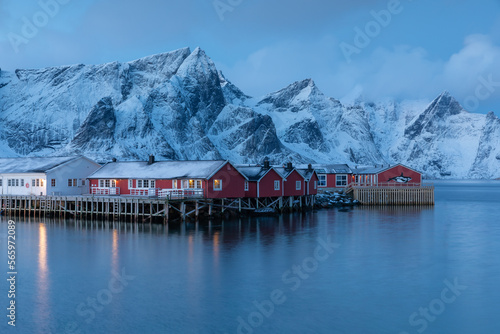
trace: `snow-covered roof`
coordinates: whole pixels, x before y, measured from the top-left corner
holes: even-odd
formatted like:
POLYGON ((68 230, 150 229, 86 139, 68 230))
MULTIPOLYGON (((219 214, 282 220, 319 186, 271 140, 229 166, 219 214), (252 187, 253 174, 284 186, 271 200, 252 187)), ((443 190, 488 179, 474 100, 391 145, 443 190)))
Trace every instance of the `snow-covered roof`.
POLYGON ((261 166, 257 165, 237 165, 236 168, 250 181, 260 181, 269 171, 273 169, 274 168, 265 168, 261 166))
POLYGON ((0 174, 28 173, 45 173, 59 166, 76 159, 81 158, 79 157, 21 157, 19 158, 0 158, 0 174))
POLYGON ((317 173, 322 174, 350 174, 352 173, 352 169, 346 164, 314 164, 313 167, 316 171, 317 173))
POLYGON ((208 179, 227 163, 227 161, 219 160, 211 160, 209 161, 157 161, 152 164, 148 164, 148 162, 112 162, 108 163, 94 173, 89 176, 89 178, 104 179, 208 179))
POLYGON ((301 174, 306 181, 310 181, 311 178, 315 172, 315 170, 313 169, 306 169, 300 168, 302 169, 296 169, 299 174, 301 174))
MULTIPOLYGON (((285 167, 273 167, 275 171, 279 174, 284 178, 286 178, 295 170, 296 170, 295 168, 289 169, 285 167)), ((299 174, 302 176, 300 173, 299 174)))

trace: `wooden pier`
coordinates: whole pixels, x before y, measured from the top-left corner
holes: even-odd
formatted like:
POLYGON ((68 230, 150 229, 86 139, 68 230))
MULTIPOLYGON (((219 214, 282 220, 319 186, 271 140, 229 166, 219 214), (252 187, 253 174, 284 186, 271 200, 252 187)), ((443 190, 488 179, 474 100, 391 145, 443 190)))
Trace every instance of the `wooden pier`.
POLYGON ((377 186, 351 186, 346 191, 347 194, 352 194, 353 198, 358 201, 363 205, 434 205, 435 201, 434 194, 434 186, 431 184, 420 184, 418 185, 404 186, 400 185, 394 186, 385 186, 381 187, 377 186))
POLYGON ((208 199, 199 198, 173 199, 154 197, 95 196, 24 196, 0 195, 0 206, 2 213, 7 216, 30 217, 49 217, 95 219, 100 219, 118 221, 145 222, 155 222, 184 221, 190 219, 196 220, 203 217, 225 216, 247 214, 262 212, 292 212, 314 207, 314 195, 306 196, 270 198, 208 199))

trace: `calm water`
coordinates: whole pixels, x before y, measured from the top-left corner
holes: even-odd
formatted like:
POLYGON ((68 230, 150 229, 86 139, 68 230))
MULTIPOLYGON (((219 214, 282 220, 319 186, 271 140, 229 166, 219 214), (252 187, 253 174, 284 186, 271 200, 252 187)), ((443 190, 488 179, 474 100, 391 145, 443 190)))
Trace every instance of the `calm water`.
MULTIPOLYGON (((186 225, 182 228, 174 226, 41 221, 17 222, 17 316, 15 329, 7 325, 8 287, 5 279, 0 285, 1 317, 0 332, 41 333, 392 333, 500 333, 500 221, 500 182, 438 182, 436 186, 436 208, 405 208, 357 209, 350 212, 322 211, 300 215, 186 225)), ((3 219, 0 224, 0 269, 7 278, 7 223, 3 219)))

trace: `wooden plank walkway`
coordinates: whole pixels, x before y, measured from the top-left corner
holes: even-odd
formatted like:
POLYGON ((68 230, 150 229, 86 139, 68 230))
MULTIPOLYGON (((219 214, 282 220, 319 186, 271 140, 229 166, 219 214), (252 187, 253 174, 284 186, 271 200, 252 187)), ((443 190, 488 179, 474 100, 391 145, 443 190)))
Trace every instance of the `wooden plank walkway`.
POLYGON ((246 199, 242 198, 234 199, 173 199, 154 197, 97 196, 26 196, 0 195, 0 207, 4 215, 24 217, 43 217, 47 216, 65 218, 101 219, 118 221, 122 220, 150 222, 165 222, 190 219, 198 219, 201 215, 210 216, 226 214, 240 214, 254 211, 260 208, 269 208, 276 212, 291 211, 297 211, 314 206, 314 196, 285 197, 273 198, 246 199))

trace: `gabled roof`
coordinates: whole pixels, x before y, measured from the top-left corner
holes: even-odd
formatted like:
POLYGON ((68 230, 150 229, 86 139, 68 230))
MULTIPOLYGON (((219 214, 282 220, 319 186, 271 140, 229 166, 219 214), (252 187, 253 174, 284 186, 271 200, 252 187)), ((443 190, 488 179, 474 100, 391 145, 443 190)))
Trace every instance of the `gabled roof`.
POLYGON ((400 166, 404 167, 418 173, 421 173, 419 172, 402 164, 391 165, 380 165, 374 166, 362 167, 354 168, 353 170, 353 174, 378 174, 385 171, 389 170, 395 167, 400 166))
POLYGON ((316 173, 317 174, 315 169, 304 169, 300 168, 302 169, 296 169, 299 174, 301 174, 306 181, 309 182, 314 174, 316 173))
MULTIPOLYGON (((291 174, 298 169, 295 168, 289 169, 288 169, 284 167, 273 167, 275 171, 279 174, 285 179, 291 174)), ((298 174, 304 177, 301 173, 298 174)))
POLYGON ((259 181, 263 178, 272 170, 274 170, 274 168, 265 168, 261 166, 257 165, 236 165, 235 167, 242 175, 246 177, 248 181, 259 181))
POLYGON ((88 159, 84 157, 79 156, 75 157, 31 157, 9 158, 0 158, 0 173, 6 174, 23 173, 45 173, 67 163, 80 158, 88 159))
POLYGON ((138 162, 112 162, 108 163, 94 173, 89 176, 89 178, 106 179, 208 179, 224 166, 228 162, 224 160, 208 160, 206 161, 157 161, 152 164, 144 161, 138 162))

